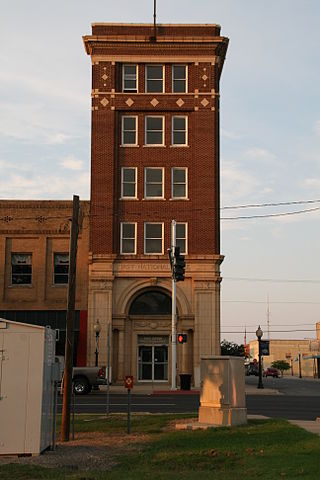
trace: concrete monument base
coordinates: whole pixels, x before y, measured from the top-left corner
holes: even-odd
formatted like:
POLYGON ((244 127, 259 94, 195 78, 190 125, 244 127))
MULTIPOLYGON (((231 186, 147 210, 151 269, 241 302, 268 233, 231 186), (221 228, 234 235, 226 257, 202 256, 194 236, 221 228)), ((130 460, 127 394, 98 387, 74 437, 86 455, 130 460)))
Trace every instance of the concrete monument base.
POLYGON ((245 379, 244 362, 243 357, 212 356, 201 358, 201 389, 199 415, 199 423, 221 426, 233 426, 247 423, 247 411, 245 401, 245 379))

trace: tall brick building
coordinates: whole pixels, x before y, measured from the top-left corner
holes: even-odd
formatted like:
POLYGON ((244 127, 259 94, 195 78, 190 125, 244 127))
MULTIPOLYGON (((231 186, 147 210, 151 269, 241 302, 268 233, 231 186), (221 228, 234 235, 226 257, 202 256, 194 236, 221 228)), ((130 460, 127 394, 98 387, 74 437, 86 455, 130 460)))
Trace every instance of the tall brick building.
MULTIPOLYGON (((92 61, 92 134, 91 201, 88 316, 88 330, 93 332, 93 325, 98 318, 102 326, 100 338, 100 358, 106 359, 107 329, 110 323, 112 334, 112 381, 121 381, 124 375, 132 374, 138 382, 171 382, 171 272, 167 252, 171 242, 171 220, 177 221, 177 243, 186 257, 186 280, 177 284, 177 330, 188 334, 187 344, 177 346, 178 373, 191 373, 196 386, 200 381, 200 356, 220 353, 220 265, 223 258, 220 253, 219 185, 219 83, 229 39, 221 36, 219 25, 157 25, 156 30, 152 24, 92 24, 92 35, 84 37, 85 48, 92 61)), ((94 353, 94 337, 88 335, 88 351, 94 353)))

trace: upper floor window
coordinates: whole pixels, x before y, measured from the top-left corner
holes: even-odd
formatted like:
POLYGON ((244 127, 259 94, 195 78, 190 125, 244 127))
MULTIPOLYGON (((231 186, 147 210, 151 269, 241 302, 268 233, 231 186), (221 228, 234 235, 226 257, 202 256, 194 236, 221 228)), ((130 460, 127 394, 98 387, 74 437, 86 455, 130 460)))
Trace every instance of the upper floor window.
POLYGON ((135 254, 136 252, 136 223, 121 223, 121 230, 120 249, 120 253, 123 254, 135 254))
POLYGON ((144 250, 145 254, 163 254, 163 223, 145 223, 144 250))
POLYGON ((146 80, 145 91, 148 93, 162 93, 163 91, 164 81, 163 82, 164 76, 164 66, 162 65, 146 65, 146 80))
POLYGON ((129 64, 125 64, 123 65, 122 76, 122 88, 124 92, 137 92, 138 88, 137 87, 137 65, 129 64))
POLYGON ((185 65, 173 65, 172 70, 172 89, 173 93, 186 93, 187 91, 187 66, 185 65))
POLYGON ((145 145, 164 145, 164 117, 160 116, 145 116, 145 145))
POLYGON ((177 223, 176 226, 176 246, 180 247, 180 253, 184 255, 187 254, 187 223, 177 223))
POLYGON ((172 168, 172 198, 183 198, 183 199, 187 198, 188 194, 187 189, 187 168, 181 167, 183 168, 172 168))
POLYGON ((121 170, 121 198, 137 198, 137 169, 134 167, 123 167, 121 170))
POLYGON ((163 198, 164 196, 163 168, 145 168, 145 198, 163 198))
POLYGON ((122 119, 122 136, 121 141, 123 146, 137 145, 137 117, 135 116, 123 116, 122 119))
POLYGON ((187 145, 187 117, 185 116, 173 116, 172 119, 172 144, 176 146, 183 146, 187 145))
POLYGON ((32 254, 15 253, 11 253, 11 285, 32 285, 32 254))
POLYGON ((69 254, 67 253, 54 253, 54 284, 68 284, 69 272, 69 254))

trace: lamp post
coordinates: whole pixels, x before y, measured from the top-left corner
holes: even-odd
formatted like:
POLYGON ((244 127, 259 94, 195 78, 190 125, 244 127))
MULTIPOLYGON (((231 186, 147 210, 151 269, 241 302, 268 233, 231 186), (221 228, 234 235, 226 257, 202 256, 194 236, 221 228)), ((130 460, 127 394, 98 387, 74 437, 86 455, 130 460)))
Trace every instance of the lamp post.
POLYGON ((101 326, 99 322, 99 319, 97 319, 96 322, 93 327, 95 334, 96 341, 95 360, 95 365, 97 368, 98 364, 99 348, 99 338, 101 330, 101 326))
POLYGON ((262 381, 262 374, 261 355, 261 339, 263 335, 263 332, 260 326, 260 324, 256 332, 256 335, 258 339, 258 346, 259 364, 259 380, 257 388, 259 389, 263 389, 264 387, 262 381))

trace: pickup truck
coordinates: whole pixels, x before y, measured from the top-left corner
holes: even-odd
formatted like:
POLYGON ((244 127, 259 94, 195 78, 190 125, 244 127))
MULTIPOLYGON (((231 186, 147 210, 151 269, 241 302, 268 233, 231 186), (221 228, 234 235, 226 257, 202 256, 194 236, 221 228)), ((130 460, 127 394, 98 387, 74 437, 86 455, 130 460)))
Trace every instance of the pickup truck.
MULTIPOLYGON (((103 385, 107 385, 106 374, 106 366, 99 367, 85 366, 83 367, 73 367, 73 387, 75 394, 79 395, 83 395, 91 392, 92 388, 96 386, 103 385)), ((56 356, 58 363, 59 361, 60 377, 61 381, 59 391, 63 394, 63 385, 64 363, 64 357, 60 356, 56 356)))
POLYGON ((94 386, 105 385, 107 384, 106 377, 106 367, 73 367, 73 387, 75 394, 79 395, 84 394, 90 393, 94 386))

